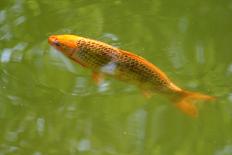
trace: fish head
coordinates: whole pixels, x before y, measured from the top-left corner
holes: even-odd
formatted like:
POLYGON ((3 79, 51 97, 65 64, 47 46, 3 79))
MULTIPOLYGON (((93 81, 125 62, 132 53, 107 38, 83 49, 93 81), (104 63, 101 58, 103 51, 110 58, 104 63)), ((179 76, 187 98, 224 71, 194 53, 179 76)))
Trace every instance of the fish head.
POLYGON ((79 36, 73 35, 53 35, 48 38, 48 43, 52 46, 54 47, 59 51, 68 56, 71 56, 74 52, 78 50, 78 45, 77 43, 80 38, 79 36))

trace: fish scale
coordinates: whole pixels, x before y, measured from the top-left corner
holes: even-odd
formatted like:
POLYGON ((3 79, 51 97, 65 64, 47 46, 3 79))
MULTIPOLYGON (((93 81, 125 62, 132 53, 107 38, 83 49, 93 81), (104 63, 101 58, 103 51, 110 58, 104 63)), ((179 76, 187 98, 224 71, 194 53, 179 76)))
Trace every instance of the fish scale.
POLYGON ((111 46, 105 45, 99 42, 92 40, 80 39, 77 43, 77 44, 80 49, 79 53, 77 51, 75 56, 79 58, 83 63, 88 63, 89 67, 96 71, 98 71, 101 67, 106 65, 110 63, 115 63, 116 65, 115 72, 114 76, 120 80, 129 81, 135 84, 140 85, 141 82, 143 86, 144 85, 151 87, 148 89, 166 88, 168 84, 169 81, 165 79, 161 79, 156 73, 154 73, 150 67, 141 63, 138 59, 131 57, 130 57, 123 51, 118 49, 111 46))

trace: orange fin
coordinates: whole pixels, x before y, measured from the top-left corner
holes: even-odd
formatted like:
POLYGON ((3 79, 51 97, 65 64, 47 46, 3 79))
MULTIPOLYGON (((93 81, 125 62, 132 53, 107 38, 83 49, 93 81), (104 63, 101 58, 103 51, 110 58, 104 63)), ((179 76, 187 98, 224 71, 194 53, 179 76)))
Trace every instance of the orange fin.
POLYGON ((100 85, 104 80, 104 74, 100 72, 93 71, 92 76, 93 81, 98 85, 100 85))
POLYGON ((198 115, 198 110, 196 106, 197 105, 192 104, 194 103, 183 101, 179 101, 181 102, 176 103, 177 108, 178 108, 186 114, 192 117, 197 117, 198 115))
POLYGON ((153 94, 151 91, 143 90, 142 89, 142 93, 145 97, 145 98, 149 99, 150 98, 154 95, 153 94))
POLYGON ((83 67, 87 67, 87 65, 86 65, 76 58, 70 57, 69 58, 71 59, 82 66, 83 67))
POLYGON ((215 97, 210 96, 198 93, 185 91, 180 91, 180 95, 178 99, 174 101, 177 103, 175 103, 177 107, 178 108, 186 114, 192 117, 197 117, 198 115, 198 109, 194 103, 192 102, 199 100, 206 101, 210 101, 215 99, 215 97))

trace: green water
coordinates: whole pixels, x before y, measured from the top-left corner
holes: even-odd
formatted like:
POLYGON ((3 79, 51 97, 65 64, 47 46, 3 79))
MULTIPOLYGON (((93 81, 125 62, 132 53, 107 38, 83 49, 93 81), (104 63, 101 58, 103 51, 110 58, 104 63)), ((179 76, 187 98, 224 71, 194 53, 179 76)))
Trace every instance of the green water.
POLYGON ((0 5, 0 155, 232 155, 232 149, 232 1, 226 0, 219 1, 207 0, 192 0, 188 1, 182 0, 148 0, 144 1, 136 0, 115 0, 110 1, 104 0, 78 0, 74 1, 68 0, 47 1, 43 0, 1 0, 0 5), (47 37, 52 34, 75 34, 103 41, 120 48, 131 51, 148 59, 160 68, 179 86, 189 90, 202 92, 218 97, 215 102, 198 104, 200 115, 197 119, 193 119, 183 114, 167 100, 158 95, 154 95, 151 99, 146 99, 137 87, 109 78, 100 86, 95 85, 91 79, 91 72, 74 63, 50 47, 47 42, 47 37))

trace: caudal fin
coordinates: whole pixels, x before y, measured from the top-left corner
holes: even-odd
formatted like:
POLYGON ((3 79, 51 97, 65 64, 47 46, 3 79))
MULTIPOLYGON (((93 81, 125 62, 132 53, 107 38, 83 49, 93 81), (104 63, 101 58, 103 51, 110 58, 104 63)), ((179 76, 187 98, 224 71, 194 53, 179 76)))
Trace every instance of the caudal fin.
POLYGON ((194 103, 194 102, 198 100, 205 101, 210 101, 215 99, 215 97, 210 96, 199 93, 186 91, 181 91, 179 94, 178 98, 176 100, 175 98, 175 103, 177 107, 178 108, 185 113, 190 116, 195 117, 198 115, 198 109, 194 103))

